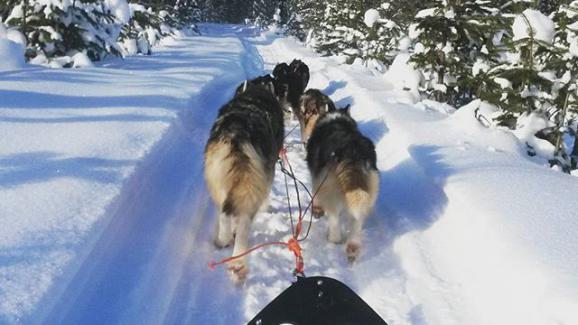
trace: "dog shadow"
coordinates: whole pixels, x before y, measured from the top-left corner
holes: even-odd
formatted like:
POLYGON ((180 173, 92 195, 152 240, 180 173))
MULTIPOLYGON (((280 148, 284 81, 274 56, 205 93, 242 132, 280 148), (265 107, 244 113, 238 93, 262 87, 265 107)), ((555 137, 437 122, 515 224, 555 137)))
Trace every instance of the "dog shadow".
POLYGON ((378 143, 381 139, 389 130, 385 122, 381 118, 376 120, 362 121, 358 122, 359 130, 374 143, 378 143))
MULTIPOLYGON (((438 146, 413 146, 409 149, 410 157, 388 170, 380 170, 380 193, 374 211, 374 218, 369 218, 367 224, 368 246, 379 243, 379 246, 391 247, 394 241, 409 232, 426 230, 434 224, 444 212, 448 203, 448 198, 444 190, 444 186, 447 179, 455 171, 442 161, 438 146)), ((367 250, 367 254, 361 258, 365 260, 370 260, 374 258, 380 258, 381 250, 375 247, 367 250)))
POLYGON ((352 106, 354 103, 354 98, 351 96, 347 96, 345 97, 340 99, 336 101, 335 102, 336 107, 339 108, 343 108, 349 105, 352 106))
POLYGON ((347 86, 347 82, 345 81, 336 81, 332 80, 332 82, 331 80, 326 88, 322 90, 323 93, 329 96, 333 95, 338 89, 344 88, 347 86))

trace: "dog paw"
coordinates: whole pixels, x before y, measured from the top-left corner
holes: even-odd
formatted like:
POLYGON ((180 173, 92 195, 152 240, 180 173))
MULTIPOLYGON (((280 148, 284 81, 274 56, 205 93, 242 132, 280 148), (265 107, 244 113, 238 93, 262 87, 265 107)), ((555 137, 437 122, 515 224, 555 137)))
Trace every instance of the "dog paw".
POLYGON ((327 238, 330 243, 337 244, 342 244, 343 242, 343 238, 342 240, 341 234, 337 233, 332 233, 330 231, 327 238))
POLYGON ((318 219, 319 218, 323 217, 325 213, 323 209, 319 206, 313 205, 312 209, 312 213, 314 217, 318 219))
POLYGON ((361 249, 361 244, 357 242, 348 241, 346 245, 346 253, 348 261, 350 264, 354 263, 357 259, 360 253, 361 249))
POLYGON ((228 247, 232 244, 233 240, 233 239, 227 241, 225 240, 220 240, 219 238, 215 238, 213 242, 216 248, 221 249, 228 247))
POLYGON ((230 263, 228 267, 229 275, 232 281, 237 285, 242 285, 246 279, 249 271, 248 267, 244 261, 235 261, 230 263))

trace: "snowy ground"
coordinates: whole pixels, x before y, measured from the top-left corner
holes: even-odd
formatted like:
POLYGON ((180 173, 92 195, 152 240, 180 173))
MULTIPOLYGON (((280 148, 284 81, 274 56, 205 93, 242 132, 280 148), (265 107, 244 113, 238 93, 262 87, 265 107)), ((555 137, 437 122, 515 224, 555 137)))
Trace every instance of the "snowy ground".
MULTIPOLYGON (((206 262, 228 256, 232 250, 216 250, 211 243, 215 212, 208 198, 202 176, 202 150, 218 108, 231 97, 233 87, 243 79, 269 72, 276 63, 301 58, 311 69, 310 87, 322 89, 340 106, 350 104, 363 132, 376 142, 382 187, 375 211, 365 226, 365 249, 358 263, 349 266, 341 246, 327 243, 325 219, 314 221, 310 239, 303 245, 307 275, 330 275, 352 286, 389 324, 577 324, 578 320, 578 272, 577 179, 545 168, 526 158, 523 145, 510 133, 482 127, 473 116, 473 107, 453 113, 431 103, 416 103, 411 92, 401 90, 409 74, 402 70, 376 77, 363 67, 342 65, 338 58, 320 57, 291 40, 244 28, 204 25, 204 36, 172 41, 151 57, 136 57, 107 63, 102 67, 78 70, 54 70, 36 68, 0 73, 0 306, 0 323, 130 324, 242 324, 290 284, 294 257, 284 248, 270 248, 250 256, 251 273, 243 289, 232 286, 223 268, 210 272, 206 262)), ((277 174, 268 210, 256 216, 251 243, 287 239, 290 232, 282 173, 277 174)), ((309 180, 298 130, 286 137, 289 158, 300 179, 309 180)), ((287 121, 287 131, 296 125, 294 121, 287 121)))

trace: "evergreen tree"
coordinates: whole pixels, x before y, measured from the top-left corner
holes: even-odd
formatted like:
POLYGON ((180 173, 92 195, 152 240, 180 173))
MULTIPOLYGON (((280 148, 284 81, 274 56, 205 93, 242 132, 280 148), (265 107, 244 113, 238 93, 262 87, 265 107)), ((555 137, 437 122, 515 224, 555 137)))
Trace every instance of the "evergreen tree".
POLYGON ((552 108, 550 117, 555 123, 555 127, 549 133, 553 139, 555 147, 554 164, 561 166, 564 170, 576 169, 578 164, 578 132, 576 122, 578 115, 578 31, 578 1, 574 1, 569 4, 560 6, 552 15, 556 27, 556 31, 553 42, 555 49, 549 53, 546 69, 553 72, 552 108), (563 137, 565 133, 574 137, 575 144, 569 157, 568 150, 564 145, 563 137))
POLYGON ((507 112, 501 116, 499 120, 500 124, 513 128, 516 122, 516 117, 520 114, 547 110, 547 105, 552 87, 552 81, 542 72, 546 66, 547 59, 553 49, 549 41, 536 38, 536 31, 531 26, 531 21, 527 15, 533 12, 524 11, 518 15, 514 23, 523 24, 522 27, 527 30, 527 35, 517 39, 513 38, 504 40, 509 48, 508 59, 492 68, 491 75, 495 80, 500 80, 502 85, 506 84, 499 99, 489 100, 507 112))
POLYGON ((362 31, 366 36, 361 39, 360 46, 362 53, 361 57, 364 62, 373 61, 390 64, 400 50, 406 50, 400 48, 400 43, 403 38, 407 37, 406 32, 405 23, 399 15, 399 11, 392 6, 392 2, 388 1, 382 3, 379 7, 372 9, 379 14, 379 20, 369 26, 365 26, 362 31))
POLYGON ((324 14, 324 18, 319 27, 320 31, 319 36, 316 42, 316 48, 323 53, 337 55, 345 55, 348 57, 347 62, 352 63, 357 57, 361 57, 363 52, 360 46, 361 42, 365 39, 366 35, 364 32, 367 28, 363 22, 363 15, 368 8, 364 1, 339 0, 329 1, 326 5, 324 14))
POLYGON ((33 0, 24 0, 13 9, 5 21, 9 25, 19 27, 28 40, 27 56, 31 58, 39 55, 48 58, 66 56, 71 56, 79 52, 84 52, 93 60, 98 60, 109 54, 119 55, 120 51, 116 41, 123 23, 122 18, 114 16, 103 0, 77 0, 70 2, 49 2, 33 0))
POLYGON ((321 24, 324 19, 324 15, 327 2, 326 0, 296 0, 293 4, 293 14, 295 15, 294 22, 289 24, 289 33, 296 35, 301 39, 309 43, 314 43, 314 40, 319 37, 321 30, 321 24))
POLYGON ((497 84, 491 83, 485 72, 489 63, 497 61, 498 49, 492 40, 497 32, 505 28, 505 22, 499 14, 498 9, 489 7, 477 1, 465 0, 437 0, 432 2, 431 7, 421 11, 416 16, 415 22, 410 33, 415 38, 414 51, 410 61, 424 74, 426 83, 422 90, 426 96, 442 102, 447 102, 456 106, 460 106, 470 101, 476 95, 490 94, 497 84))

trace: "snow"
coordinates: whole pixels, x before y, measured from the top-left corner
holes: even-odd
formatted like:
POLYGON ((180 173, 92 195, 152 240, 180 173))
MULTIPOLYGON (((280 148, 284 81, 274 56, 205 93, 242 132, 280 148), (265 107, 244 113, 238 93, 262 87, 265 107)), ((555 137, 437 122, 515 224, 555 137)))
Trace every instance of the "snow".
POLYGON ((366 11, 364 15, 364 22, 367 27, 372 28, 376 22, 378 22, 380 18, 380 16, 379 12, 375 9, 370 9, 366 11))
POLYGON ((94 65, 88 56, 84 53, 81 52, 76 54, 72 57, 73 65, 74 68, 78 68, 93 67, 94 65))
POLYGON ((424 9, 419 11, 416 15, 415 18, 423 18, 436 15, 437 13, 437 8, 427 8, 429 9, 424 9))
POLYGON ((0 71, 13 70, 17 70, 23 68, 25 64, 24 50, 25 40, 22 34, 13 30, 9 30, 0 22, 0 71))
POLYGON ((416 71, 407 63, 410 58, 410 54, 406 53, 400 53, 395 58, 388 70, 384 75, 384 79, 402 94, 400 97, 404 96, 410 98, 412 102, 416 102, 420 96, 418 91, 419 85, 423 78, 420 72, 416 71))
MULTIPOLYGON (((50 70, 42 68, 0 73, 0 242, 0 323, 131 324, 185 323, 202 324, 243 324, 290 284, 293 255, 283 247, 261 250, 249 256, 250 275, 243 287, 234 287, 223 268, 207 270, 207 262, 230 256, 231 249, 216 250, 211 241, 216 214, 202 180, 202 152, 219 106, 228 100, 241 80, 270 72, 277 63, 299 58, 310 66, 310 87, 322 90, 340 107, 349 104, 360 130, 376 144, 381 187, 376 208, 364 227, 364 249, 358 263, 349 266, 343 246, 327 243, 325 218, 313 220, 310 238, 303 242, 306 274, 331 276, 348 284, 390 324, 578 324, 578 235, 577 178, 550 169, 540 161, 526 156, 526 141, 535 141, 531 133, 545 121, 534 115, 520 120, 525 135, 485 125, 476 118, 476 111, 490 120, 496 109, 478 100, 455 111, 447 105, 421 100, 415 91, 421 79, 407 63, 407 55, 400 54, 385 75, 376 74, 363 65, 348 66, 335 57, 322 57, 292 40, 248 26, 200 25, 203 36, 170 41, 152 56, 137 56, 83 69, 50 70)), ((283 175, 277 171, 268 208, 256 215, 250 238, 251 244, 289 239, 290 227, 283 175)), ((298 129, 286 136, 287 153, 298 178, 310 184, 298 129)), ((287 131, 299 123, 287 119, 287 131)), ((293 203, 297 194, 290 192, 293 203)))
POLYGON ((552 44, 555 31, 554 22, 548 17, 536 10, 532 9, 525 9, 521 15, 517 15, 512 26, 512 30, 514 34, 513 39, 515 41, 530 37, 529 29, 531 29, 535 39, 540 40, 548 44, 552 44))
MULTIPOLYGON (((206 37, 185 38, 156 51, 155 56, 112 60, 95 68, 56 70, 40 68, 0 73, 0 203, 0 323, 28 322, 50 314, 51 308, 68 295, 74 296, 67 287, 80 267, 90 265, 90 260, 85 260, 101 237, 110 228, 114 213, 121 210, 121 191, 146 187, 134 173, 145 157, 156 149, 156 145, 178 121, 179 112, 185 112, 213 79, 240 81, 244 77, 240 62, 243 47, 237 37, 224 37, 217 39, 206 37)), ((85 60, 77 55, 75 64, 85 60)), ((130 199, 125 206, 135 204, 130 199)))
POLYGON ((105 0, 106 7, 110 9, 111 13, 116 17, 119 23, 123 24, 127 24, 131 17, 131 11, 128 2, 125 0, 105 0))

